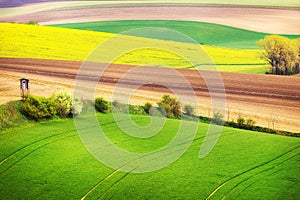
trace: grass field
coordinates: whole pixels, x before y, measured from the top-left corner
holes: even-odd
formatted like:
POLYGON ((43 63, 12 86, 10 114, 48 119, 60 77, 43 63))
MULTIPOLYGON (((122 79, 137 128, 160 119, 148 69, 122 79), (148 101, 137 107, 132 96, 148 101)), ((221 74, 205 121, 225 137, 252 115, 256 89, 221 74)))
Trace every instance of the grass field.
MULTIPOLYGON (((97 46, 110 37, 114 36, 114 34, 108 33, 59 28, 28 25, 0 23, 0 28, 1 37, 0 39, 1 43, 0 56, 14 58, 34 58, 45 59, 68 60, 83 61, 97 46)), ((223 71, 258 73, 263 73, 266 68, 265 62, 259 58, 259 54, 260 50, 252 49, 237 49, 203 45, 204 50, 208 53, 216 65, 223 71)), ((165 66, 177 68, 193 68, 193 66, 180 56, 173 53, 158 49, 139 49, 126 53, 112 62, 119 64, 143 65, 158 66, 165 66)), ((165 47, 176 49, 181 53, 189 56, 191 60, 196 60, 198 67, 206 63, 199 63, 199 52, 200 46, 195 44, 161 40, 123 35, 118 37, 117 44, 123 46, 130 45, 134 42, 146 46, 155 46, 164 49, 165 47)), ((109 54, 114 52, 121 47, 115 46, 109 46, 105 52, 109 54)), ((100 62, 111 62, 111 60, 106 58, 101 58, 100 62)))
MULTIPOLYGON (((299 190, 299 165, 300 153, 299 138, 286 137, 228 128, 224 127, 221 137, 211 153, 203 159, 199 159, 198 155, 208 124, 200 124, 195 140, 183 156, 175 162, 167 167, 154 172, 138 174, 130 174, 112 169, 96 161, 87 151, 80 141, 72 119, 57 119, 38 123, 31 123, 5 131, 0 132, 0 199, 17 199, 21 197, 25 199, 79 199, 86 195, 87 199, 169 199, 173 198, 182 199, 203 199, 207 197, 211 199, 219 199, 223 197, 229 199, 298 199, 299 190)), ((139 139, 126 135, 118 128, 111 114, 97 114, 101 127, 113 143, 126 150, 136 152, 148 152, 162 147, 167 144, 174 135, 174 131, 179 125, 179 120, 169 119, 159 134, 148 139, 139 139)), ((132 119, 138 124, 143 125, 147 124, 150 119, 146 116, 138 116, 132 115, 132 119)))
MULTIPOLYGON (((230 48, 255 49, 258 48, 256 44, 257 41, 264 38, 268 34, 250 31, 223 25, 201 22, 183 21, 149 20, 126 20, 122 21, 111 21, 95 22, 75 23, 55 25, 52 26, 84 30, 90 30, 103 32, 116 33, 121 33, 128 30, 146 27, 166 28, 177 31, 186 35, 190 37, 198 43, 207 45, 220 46, 230 48)), ((172 38, 170 35, 162 33, 163 34, 153 34, 149 33, 149 37, 152 38, 165 40, 169 40, 181 42, 188 42, 176 37, 172 38)), ((291 39, 299 38, 300 35, 284 35, 291 39)), ((135 34, 135 36, 140 36, 139 34, 135 34)))

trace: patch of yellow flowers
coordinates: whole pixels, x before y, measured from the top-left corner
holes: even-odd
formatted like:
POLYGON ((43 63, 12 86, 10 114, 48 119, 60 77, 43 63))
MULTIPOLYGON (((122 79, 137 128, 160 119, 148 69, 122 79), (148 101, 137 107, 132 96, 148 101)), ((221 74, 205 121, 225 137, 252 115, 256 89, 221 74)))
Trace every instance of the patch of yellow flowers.
POLYGON ((91 61, 104 62, 112 62, 118 64, 147 65, 150 66, 162 66, 178 68, 193 68, 197 65, 201 70, 201 66, 214 63, 221 67, 222 71, 245 71, 244 67, 255 66, 264 66, 264 61, 258 57, 259 50, 232 49, 212 46, 207 46, 169 41, 158 40, 146 38, 113 34, 100 32, 86 31, 52 27, 6 23, 0 23, 0 57, 21 58, 34 58, 43 59, 66 60, 84 61, 93 52, 102 52, 100 57, 91 61), (118 50, 121 54, 117 54, 118 50))

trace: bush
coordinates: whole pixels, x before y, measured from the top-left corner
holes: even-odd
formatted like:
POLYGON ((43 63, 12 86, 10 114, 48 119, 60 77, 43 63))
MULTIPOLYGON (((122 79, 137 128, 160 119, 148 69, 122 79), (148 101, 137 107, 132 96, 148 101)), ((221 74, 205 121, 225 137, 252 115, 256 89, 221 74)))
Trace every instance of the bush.
POLYGON ((72 104, 72 97, 69 93, 65 92, 60 92, 52 95, 52 97, 55 103, 56 107, 56 112, 58 116, 63 117, 63 118, 68 116, 71 112, 72 104))
POLYGON ((80 98, 79 98, 75 96, 73 96, 72 106, 71 110, 71 114, 74 116, 79 115, 82 111, 83 103, 80 98))
POLYGON ((239 116, 239 118, 237 120, 237 124, 239 128, 242 128, 244 126, 245 120, 243 117, 239 116))
POLYGON ((121 103, 117 100, 114 100, 112 103, 112 105, 113 111, 118 112, 125 112, 126 114, 127 109, 128 109, 126 105, 121 103))
POLYGON ((222 113, 218 112, 216 113, 214 113, 213 118, 212 117, 211 121, 213 124, 222 125, 224 124, 224 117, 222 113))
POLYGON ((168 117, 172 117, 179 118, 181 115, 181 108, 180 101, 178 99, 170 97, 170 95, 164 95, 161 101, 157 103, 161 112, 165 114, 164 115, 168 117))
POLYGON ((50 118, 56 114, 56 106, 54 101, 53 98, 48 98, 35 96, 29 95, 25 100, 22 106, 22 108, 27 115, 31 118, 36 119, 34 120, 45 119, 50 118))
POLYGON ((22 101, 13 101, 4 105, 0 105, 0 130, 5 130, 3 129, 9 128, 15 126, 19 124, 27 121, 25 117, 22 113, 21 110, 22 101))
POLYGON ((132 114, 139 115, 143 115, 147 114, 144 109, 144 106, 136 105, 130 105, 129 103, 128 107, 129 109, 129 113, 132 114))
POLYGON ((31 20, 27 22, 27 24, 32 25, 39 25, 37 21, 31 20))
POLYGON ((105 100, 102 98, 96 98, 95 101, 95 107, 99 112, 106 113, 108 111, 109 107, 109 102, 105 100))
POLYGON ((73 115, 77 115, 81 113, 82 109, 82 103, 80 100, 70 93, 69 92, 61 91, 63 92, 54 93, 52 96, 53 99, 55 103, 56 111, 57 115, 63 118, 73 115))
POLYGON ((193 116, 194 114, 194 108, 190 105, 185 105, 184 108, 184 113, 188 116, 193 116))
POLYGON ((246 126, 249 128, 253 128, 256 122, 252 119, 250 118, 249 117, 246 121, 246 126))
POLYGON ((148 102, 147 101, 144 105, 144 111, 148 114, 150 114, 150 109, 152 108, 152 104, 148 102))

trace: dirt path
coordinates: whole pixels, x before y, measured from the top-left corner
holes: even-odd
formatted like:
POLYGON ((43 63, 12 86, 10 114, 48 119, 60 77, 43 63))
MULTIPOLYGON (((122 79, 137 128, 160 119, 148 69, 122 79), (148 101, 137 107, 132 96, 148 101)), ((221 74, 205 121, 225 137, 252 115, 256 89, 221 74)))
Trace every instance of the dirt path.
POLYGON ((281 34, 300 34, 300 10, 273 9, 255 8, 240 8, 236 7, 232 8, 228 7, 200 7, 202 6, 194 7, 175 6, 159 7, 152 6, 154 7, 131 7, 109 8, 80 9, 72 10, 46 11, 0 18, 0 21, 13 22, 27 22, 31 20, 38 21, 41 25, 50 24, 70 23, 81 22, 99 21, 120 20, 175 20, 196 21, 216 23, 241 28, 261 32, 281 34))
MULTIPOLYGON (((297 132, 300 130, 300 92, 299 88, 300 82, 300 77, 286 77, 267 75, 259 75, 236 73, 222 73, 221 74, 226 90, 226 120, 236 119, 240 115, 244 117, 250 117, 256 121, 258 125, 273 128, 297 132)), ((0 80, 1 104, 11 100, 20 99, 19 82, 19 78, 26 77, 30 79, 31 90, 31 94, 48 96, 52 93, 61 90, 73 90, 75 78, 81 62, 28 59, 14 59, 0 58, 0 80)), ((126 75, 122 83, 118 87, 122 88, 124 93, 130 88, 140 85, 145 85, 137 90, 131 96, 130 103, 137 104, 143 104, 147 101, 154 103, 158 101, 164 93, 168 92, 169 90, 155 83, 158 83, 178 89, 179 93, 186 94, 186 89, 180 86, 179 79, 169 74, 167 68, 139 67, 139 71, 132 73, 127 73, 134 68, 134 66, 120 65, 111 65, 101 77, 100 81, 96 89, 96 95, 111 99, 115 86, 119 81, 122 76, 126 75)), ((177 71, 190 82, 199 100, 199 114, 206 116, 212 116, 210 105, 210 98, 207 87, 203 79, 199 74, 192 70, 178 69, 177 71)), ((213 79, 215 78, 213 73, 204 73, 207 79, 213 79)), ((97 64, 97 67, 104 68, 106 64, 97 64)))

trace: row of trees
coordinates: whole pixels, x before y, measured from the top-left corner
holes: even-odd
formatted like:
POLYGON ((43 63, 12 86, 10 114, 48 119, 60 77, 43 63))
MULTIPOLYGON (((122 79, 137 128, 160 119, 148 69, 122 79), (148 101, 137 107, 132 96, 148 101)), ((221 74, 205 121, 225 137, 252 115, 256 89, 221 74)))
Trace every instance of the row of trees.
POLYGON ((261 57, 269 63, 271 67, 268 73, 280 75, 289 75, 296 74, 300 72, 300 38, 295 40, 291 40, 285 37, 276 35, 270 35, 261 40, 256 44, 265 50, 261 53, 261 57))

